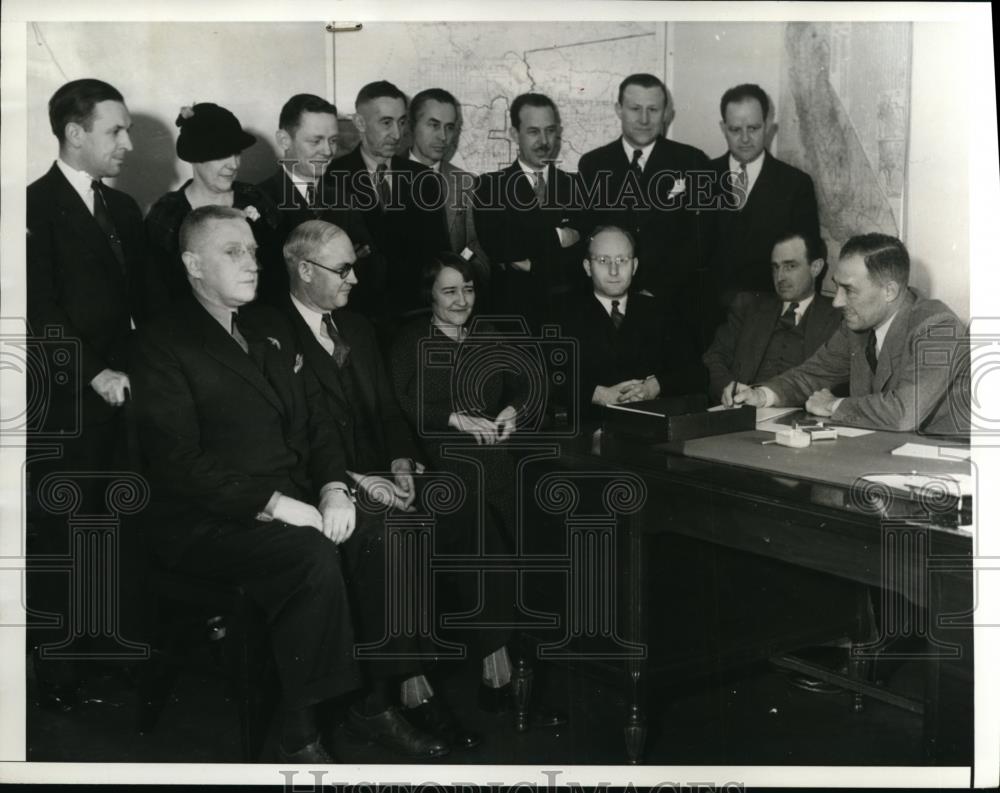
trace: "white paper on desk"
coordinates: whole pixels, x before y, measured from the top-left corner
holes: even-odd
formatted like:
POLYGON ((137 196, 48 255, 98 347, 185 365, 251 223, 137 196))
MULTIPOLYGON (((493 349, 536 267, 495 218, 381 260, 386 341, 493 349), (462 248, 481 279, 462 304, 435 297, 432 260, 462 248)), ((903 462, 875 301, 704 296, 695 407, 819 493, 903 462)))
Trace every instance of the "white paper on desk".
POLYGON ((858 437, 874 433, 874 430, 862 429, 860 428, 830 425, 837 430, 839 437, 858 437))
POLYGON ((897 456, 907 456, 928 459, 942 459, 965 460, 971 459, 971 452, 968 448, 952 447, 941 447, 933 445, 913 443, 907 443, 892 450, 891 454, 897 456))
POLYGON ((944 474, 934 475, 912 474, 884 474, 882 475, 868 475, 861 478, 866 480, 884 484, 895 489, 921 492, 929 496, 935 496, 939 493, 944 492, 955 497, 962 496, 969 496, 973 494, 971 474, 944 474))

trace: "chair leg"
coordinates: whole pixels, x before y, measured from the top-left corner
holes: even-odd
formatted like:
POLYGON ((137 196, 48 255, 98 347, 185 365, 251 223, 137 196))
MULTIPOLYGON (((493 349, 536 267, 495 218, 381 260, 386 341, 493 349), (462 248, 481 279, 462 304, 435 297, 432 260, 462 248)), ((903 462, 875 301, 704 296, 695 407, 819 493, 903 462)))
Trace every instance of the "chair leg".
POLYGON ((515 709, 515 729, 519 732, 527 731, 529 724, 529 704, 532 691, 534 673, 522 652, 517 659, 512 675, 512 687, 515 709))

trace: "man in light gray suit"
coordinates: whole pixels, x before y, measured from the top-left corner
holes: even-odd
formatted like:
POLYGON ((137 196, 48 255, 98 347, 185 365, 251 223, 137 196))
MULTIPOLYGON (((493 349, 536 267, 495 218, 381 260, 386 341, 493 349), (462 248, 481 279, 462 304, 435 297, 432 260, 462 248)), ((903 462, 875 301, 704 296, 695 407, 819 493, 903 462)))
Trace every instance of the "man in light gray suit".
POLYGON ((472 202, 477 180, 476 175, 461 169, 445 160, 452 150, 460 133, 460 108, 457 98, 442 88, 431 88, 419 92, 412 99, 409 109, 412 144, 410 159, 427 166, 445 178, 445 217, 451 250, 469 260, 480 279, 480 288, 487 289, 490 271, 489 260, 478 241, 473 219, 472 202))
POLYGON ((908 286, 910 260, 904 244, 893 236, 874 233, 852 237, 842 248, 834 276, 836 291, 833 306, 842 310, 843 322, 831 339, 803 363, 755 387, 738 383, 723 393, 723 404, 750 404, 758 407, 803 405, 813 415, 830 417, 833 422, 872 429, 963 436, 969 433, 969 371, 960 364, 969 349, 960 321, 951 309, 940 301, 923 298, 908 286), (849 380, 849 397, 837 398, 829 391, 833 385, 849 380))

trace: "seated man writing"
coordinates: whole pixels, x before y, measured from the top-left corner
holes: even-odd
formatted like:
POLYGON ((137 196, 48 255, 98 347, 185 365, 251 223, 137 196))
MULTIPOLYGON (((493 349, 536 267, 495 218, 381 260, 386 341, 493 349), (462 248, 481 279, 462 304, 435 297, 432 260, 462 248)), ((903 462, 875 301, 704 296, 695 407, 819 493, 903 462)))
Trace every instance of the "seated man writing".
POLYGON ((736 382, 723 391, 723 405, 747 404, 759 407, 805 405, 807 412, 841 423, 871 429, 951 435, 968 435, 969 382, 965 377, 954 378, 955 367, 937 355, 921 356, 937 338, 936 350, 957 349, 963 327, 954 312, 940 301, 925 299, 908 287, 910 262, 905 246, 896 237, 875 233, 852 237, 842 248, 833 278, 837 289, 833 305, 842 311, 844 322, 828 342, 802 364, 755 387, 736 382), (849 397, 836 398, 829 389, 848 381, 849 397))

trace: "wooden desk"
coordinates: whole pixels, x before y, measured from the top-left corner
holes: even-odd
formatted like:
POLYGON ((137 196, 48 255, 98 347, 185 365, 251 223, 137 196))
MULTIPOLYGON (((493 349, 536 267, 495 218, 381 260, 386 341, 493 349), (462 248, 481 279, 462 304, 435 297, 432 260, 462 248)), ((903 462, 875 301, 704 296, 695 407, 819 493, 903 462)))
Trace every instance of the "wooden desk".
MULTIPOLYGON (((627 549, 622 555, 621 575, 626 587, 624 639, 644 647, 651 634, 646 625, 649 611, 645 545, 657 534, 669 533, 744 552, 888 592, 898 592, 918 607, 907 630, 925 633, 931 653, 925 660, 924 744, 928 762, 966 765, 972 762, 972 629, 964 624, 945 624, 944 615, 972 612, 971 534, 958 527, 969 500, 925 498, 918 494, 867 485, 858 478, 867 473, 968 473, 968 463, 946 460, 931 461, 891 456, 888 451, 906 442, 929 442, 915 436, 885 432, 817 444, 802 450, 760 445, 771 434, 753 431, 677 443, 653 445, 605 433, 596 449, 567 449, 560 463, 569 468, 608 470, 611 466, 640 476, 646 484, 646 503, 639 520, 624 521, 627 549)), ((656 659, 647 655, 626 660, 631 696, 626 733, 627 752, 634 763, 640 756, 645 735, 643 695, 645 675, 656 659)), ((862 652, 881 651, 893 637, 891 630, 862 652)))

